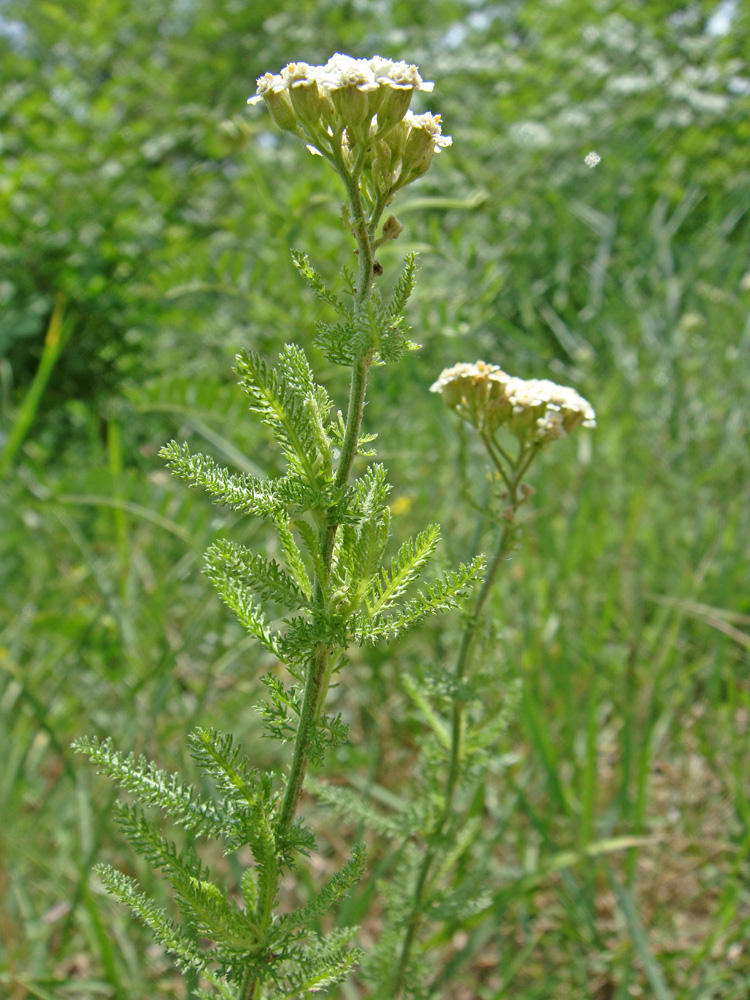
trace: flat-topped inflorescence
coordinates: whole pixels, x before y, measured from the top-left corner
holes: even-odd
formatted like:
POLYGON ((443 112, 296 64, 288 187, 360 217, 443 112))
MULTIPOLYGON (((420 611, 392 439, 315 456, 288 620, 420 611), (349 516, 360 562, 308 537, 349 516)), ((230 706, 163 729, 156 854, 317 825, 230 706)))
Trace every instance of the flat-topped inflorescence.
POLYGON ((452 143, 451 137, 442 135, 441 116, 427 112, 417 115, 410 111, 412 96, 416 91, 431 92, 434 84, 423 81, 416 65, 375 56, 370 59, 357 59, 337 52, 324 66, 314 66, 304 62, 291 62, 277 74, 267 73, 257 79, 257 93, 248 100, 249 104, 265 103, 274 121, 281 129, 294 133, 305 141, 310 151, 328 159, 344 179, 361 180, 365 199, 381 211, 396 191, 424 174, 429 167, 434 154, 452 143))
POLYGON ((497 366, 479 361, 473 364, 460 363, 443 371, 436 382, 431 386, 431 391, 441 393, 444 403, 483 433, 493 433, 501 427, 505 427, 524 444, 545 445, 551 441, 562 438, 579 426, 596 427, 595 413, 590 403, 575 390, 544 379, 524 379, 509 375, 497 366))
POLYGON ((405 115, 415 90, 431 91, 434 85, 423 80, 416 66, 373 55, 372 59, 354 59, 337 51, 324 66, 313 66, 305 62, 290 63, 279 73, 266 73, 257 79, 257 94, 248 99, 248 104, 257 104, 264 99, 272 113, 282 100, 292 107, 302 103, 304 113, 301 117, 307 122, 326 112, 325 117, 333 120, 337 104, 347 111, 347 100, 354 99, 354 92, 364 96, 357 102, 354 117, 360 121, 342 121, 343 125, 360 124, 369 110, 371 118, 385 102, 386 106, 381 112, 381 129, 387 119, 392 127, 405 115), (308 99, 312 94, 318 100, 318 106, 308 99), (397 109, 402 106, 403 110, 398 116, 397 109))

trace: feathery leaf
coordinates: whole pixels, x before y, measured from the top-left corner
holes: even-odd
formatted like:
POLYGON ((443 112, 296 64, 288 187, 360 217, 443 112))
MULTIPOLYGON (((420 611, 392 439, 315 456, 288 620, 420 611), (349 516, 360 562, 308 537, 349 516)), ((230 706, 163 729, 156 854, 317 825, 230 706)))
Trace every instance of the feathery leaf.
POLYGON ((367 607, 371 615, 377 614, 392 607, 418 575, 435 550, 440 540, 440 526, 433 524, 405 542, 391 562, 390 571, 383 569, 380 576, 373 581, 372 587, 367 597, 367 607))
POLYGON ((152 931, 157 940, 168 953, 172 955, 179 968, 184 971, 192 970, 203 971, 211 956, 201 951, 193 941, 187 937, 162 909, 138 889, 136 882, 110 866, 105 864, 98 864, 94 869, 110 893, 131 909, 152 931))
POLYGON ((274 561, 252 552, 245 546, 225 540, 219 540, 210 547, 204 556, 213 578, 220 577, 224 574, 240 582, 244 581, 256 595, 281 605, 288 610, 298 610, 308 604, 305 594, 299 588, 293 578, 274 561))
POLYGON ((220 837, 231 825, 225 812, 214 802, 201 797, 192 786, 183 783, 179 775, 164 772, 146 758, 114 751, 110 739, 102 741, 94 737, 82 737, 73 743, 73 748, 87 755, 101 773, 108 775, 120 787, 136 795, 142 803, 158 806, 191 833, 220 837))

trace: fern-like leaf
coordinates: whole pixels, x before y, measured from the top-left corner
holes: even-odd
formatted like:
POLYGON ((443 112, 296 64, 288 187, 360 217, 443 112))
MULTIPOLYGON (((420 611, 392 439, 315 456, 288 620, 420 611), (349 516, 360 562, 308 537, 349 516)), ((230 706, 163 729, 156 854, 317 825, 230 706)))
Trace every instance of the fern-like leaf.
POLYGON ((293 263, 302 277, 320 300, 325 302, 342 316, 348 315, 349 310, 333 292, 328 289, 320 275, 310 263, 309 258, 305 253, 296 250, 292 250, 293 263))
POLYGON ((451 747, 451 733, 449 724, 435 709, 424 686, 419 683, 413 676, 407 674, 401 680, 402 686, 420 711, 435 734, 444 751, 448 753, 451 747))
POLYGON ((406 256, 403 267, 398 279, 388 306, 388 310, 391 316, 396 317, 403 313, 416 283, 417 259, 419 255, 415 252, 411 252, 406 256))
POLYGON ((298 951, 287 974, 289 987, 286 992, 282 994, 283 1000, 289 1000, 307 993, 314 993, 327 988, 345 979, 362 959, 361 949, 347 947, 356 932, 357 928, 342 928, 331 932, 321 938, 314 935, 307 937, 305 951, 298 951))
POLYGON ((244 581, 256 595, 281 605, 291 611, 298 610, 307 605, 306 595, 302 592, 293 578, 274 561, 252 552, 245 546, 225 540, 219 540, 208 549, 205 556, 206 562, 213 577, 220 577, 225 574, 230 577, 244 581))
POLYGON ((98 864, 94 869, 110 893, 131 909, 134 914, 151 929, 158 942, 174 959, 178 967, 183 971, 194 970, 203 971, 212 956, 201 951, 195 943, 184 934, 174 921, 168 918, 165 912, 143 893, 139 890, 136 882, 110 866, 105 864, 98 864))
POLYGON ((319 321, 316 325, 316 331, 315 344, 332 364, 349 367, 356 361, 357 355, 353 345, 356 334, 356 327, 351 320, 340 324, 332 325, 319 321))
POLYGON ((390 571, 383 569, 379 578, 375 579, 367 598, 368 611, 372 616, 392 607, 417 577, 434 552, 440 540, 440 526, 433 524, 405 542, 391 562, 390 571))
POLYGON ((308 928, 323 914, 333 910, 342 898, 361 880, 366 865, 366 850, 363 843, 355 846, 351 857, 316 894, 312 900, 305 906, 293 911, 282 918, 281 931, 308 928))
POLYGON ((113 779, 118 786, 132 793, 144 804, 158 806, 189 832, 219 838, 231 827, 230 818, 217 804, 200 796, 193 787, 182 782, 178 775, 166 773, 144 757, 121 753, 113 750, 111 740, 102 741, 96 738, 82 737, 73 743, 74 749, 86 754, 99 771, 113 779))
POLYGON ((219 595, 227 606, 233 611, 242 625, 261 642, 266 649, 279 658, 283 658, 278 635, 269 629, 265 616, 256 603, 253 594, 248 586, 227 573, 222 566, 209 562, 205 568, 206 575, 211 579, 219 595))
POLYGON ((275 517, 275 526, 284 554, 287 567, 296 584, 308 600, 312 597, 312 585, 300 550, 295 541, 291 527, 286 517, 279 516, 275 517))
POLYGON ((461 600, 483 574, 484 568, 484 557, 478 556, 469 564, 462 564, 458 569, 447 574, 445 579, 427 585, 398 612, 392 615, 377 615, 372 618, 360 617, 354 635, 358 643, 375 643, 383 639, 395 640, 410 631, 431 615, 444 612, 460 606, 461 600))
POLYGON ((363 823, 368 829, 385 836, 396 837, 403 835, 405 831, 399 816, 385 814, 360 793, 348 788, 321 782, 314 778, 307 778, 306 785, 315 795, 341 815, 351 818, 363 823))
POLYGON ((298 477, 290 476, 273 479, 262 479, 244 474, 232 473, 209 457, 198 453, 192 454, 186 444, 180 445, 173 441, 161 448, 160 453, 173 473, 190 485, 201 488, 211 496, 215 502, 243 514, 264 518, 276 516, 290 510, 309 510, 326 504, 327 496, 324 492, 312 489, 307 481, 298 477))
POLYGON ((190 925, 203 935, 215 942, 214 953, 217 960, 229 965, 238 959, 245 959, 261 949, 261 937, 257 925, 235 904, 228 902, 221 890, 211 882, 195 879, 185 880, 173 873, 168 876, 175 890, 178 907, 190 925))
POLYGON ((318 533, 308 521, 300 519, 294 522, 307 552, 310 557, 323 598, 327 600, 329 593, 327 584, 328 574, 325 566, 318 533))
POLYGON ((188 735, 188 743, 192 757, 204 773, 213 780, 219 790, 243 810, 255 807, 261 794, 260 775, 250 764, 241 747, 235 745, 233 737, 229 734, 223 734, 214 729, 199 727, 188 735))
POLYGON ((161 835, 155 825, 149 821, 138 807, 117 802, 113 811, 116 824, 138 854, 147 860, 153 867, 186 880, 193 878, 205 881, 209 875, 192 850, 179 851, 175 844, 161 835))
POLYGON ((239 384, 250 400, 250 408, 259 414, 274 435, 284 452, 292 471, 302 476, 312 488, 319 488, 330 471, 331 455, 329 442, 323 428, 329 406, 323 390, 312 383, 312 376, 299 348, 286 344, 279 369, 271 368, 254 352, 240 352, 237 357, 236 371, 239 376, 239 384))
POLYGON ((191 754, 198 765, 216 784, 234 808, 232 831, 226 838, 230 850, 236 850, 245 845, 249 845, 254 856, 261 890, 269 892, 277 869, 275 834, 271 826, 272 778, 271 774, 262 774, 250 766, 242 750, 234 744, 232 737, 211 729, 199 728, 188 736, 191 754))

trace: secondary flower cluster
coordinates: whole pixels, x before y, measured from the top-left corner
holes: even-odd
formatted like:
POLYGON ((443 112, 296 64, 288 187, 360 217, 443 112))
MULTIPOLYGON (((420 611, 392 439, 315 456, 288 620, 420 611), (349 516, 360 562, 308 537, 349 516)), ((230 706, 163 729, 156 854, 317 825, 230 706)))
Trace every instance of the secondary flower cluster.
POLYGON ((409 110, 412 97, 416 91, 432 92, 433 83, 423 81, 416 66, 375 56, 368 60, 337 53, 323 66, 313 66, 304 62, 289 63, 279 74, 266 73, 257 80, 257 93, 247 101, 254 104, 264 101, 273 119, 279 127, 305 138, 310 150, 331 160, 340 172, 366 172, 372 189, 369 193, 373 202, 387 199, 393 192, 426 172, 434 154, 452 142, 451 137, 442 135, 440 116, 429 113, 415 115, 409 110))
POLYGON ((492 433, 503 426, 523 443, 542 446, 551 441, 562 438, 579 426, 596 427, 595 413, 590 404, 573 389, 544 379, 523 379, 509 375, 497 366, 478 361, 474 364, 460 363, 443 371, 430 390, 441 393, 444 403, 483 433, 492 433))

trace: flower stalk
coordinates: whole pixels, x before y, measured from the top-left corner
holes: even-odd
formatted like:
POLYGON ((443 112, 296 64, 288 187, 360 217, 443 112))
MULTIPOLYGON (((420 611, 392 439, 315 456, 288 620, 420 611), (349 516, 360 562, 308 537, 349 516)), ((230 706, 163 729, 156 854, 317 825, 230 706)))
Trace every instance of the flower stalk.
POLYGON ((499 520, 496 547, 473 608, 466 620, 453 674, 454 688, 451 710, 450 745, 447 775, 443 791, 443 806, 426 840, 425 852, 415 880, 410 912, 394 974, 386 995, 396 1000, 402 995, 404 982, 425 910, 424 902, 430 888, 430 877, 439 854, 439 846, 454 809, 455 797, 461 772, 465 701, 460 692, 471 665, 473 650, 486 606, 501 567, 516 543, 519 527, 516 519, 519 509, 533 494, 533 489, 522 479, 543 447, 580 426, 595 426, 595 415, 591 405, 573 390, 545 380, 524 380, 510 376, 497 367, 480 361, 474 364, 459 364, 444 371, 432 387, 432 391, 439 392, 447 406, 476 428, 490 460, 505 487, 501 498, 506 505, 499 520), (517 439, 516 458, 511 457, 510 448, 499 440, 500 429, 517 439))
MULTIPOLYGON (((317 647, 308 665, 305 680, 304 696, 294 748, 292 763, 279 820, 279 829, 282 834, 288 832, 296 814, 307 768, 311 743, 326 693, 327 666, 334 650, 322 642, 317 647)), ((336 489, 344 487, 349 479, 357 450, 363 416, 368 374, 372 359, 372 351, 355 361, 352 368, 346 426, 335 481, 336 489)), ((373 270, 373 257, 369 234, 359 195, 358 178, 347 175, 350 214, 354 221, 353 230, 357 243, 359 274, 355 309, 362 310, 372 292, 373 270)), ((316 579, 316 591, 318 595, 330 582, 330 570, 337 525, 326 523, 321 531, 320 543, 326 579, 316 579)))

